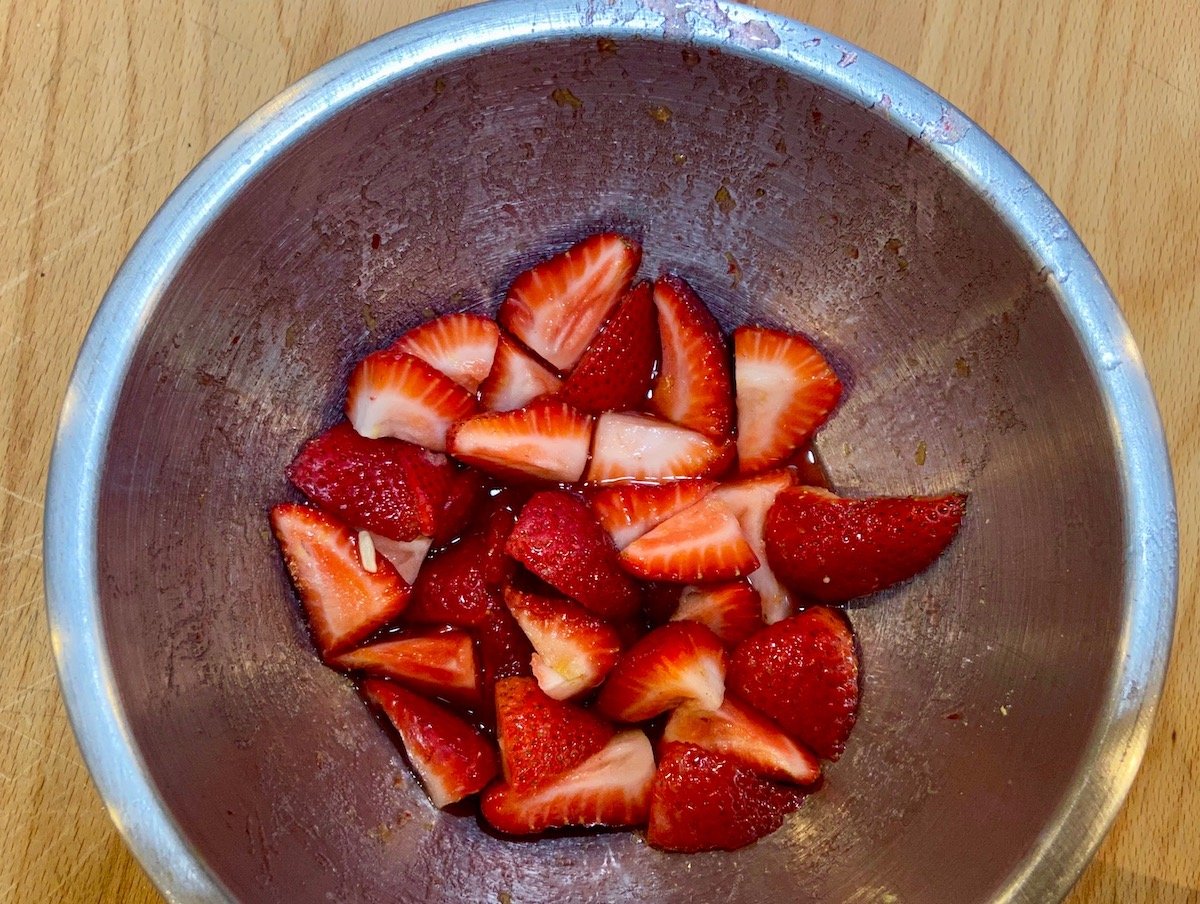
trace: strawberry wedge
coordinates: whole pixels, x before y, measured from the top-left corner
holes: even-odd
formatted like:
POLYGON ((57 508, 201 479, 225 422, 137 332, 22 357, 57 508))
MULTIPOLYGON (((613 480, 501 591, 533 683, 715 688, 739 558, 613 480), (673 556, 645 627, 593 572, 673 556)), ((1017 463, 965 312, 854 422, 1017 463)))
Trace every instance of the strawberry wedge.
POLYGON ((650 282, 642 281, 630 291, 572 371, 565 383, 562 393, 563 400, 582 410, 593 412, 614 411, 636 408, 645 402, 659 355, 658 330, 650 282))
POLYGON ((691 287, 678 276, 668 275, 656 280, 654 294, 662 345, 662 366, 653 390, 651 409, 674 423, 713 437, 725 437, 731 433, 733 425, 733 392, 728 349, 718 323, 691 287))
POLYGON ((839 379, 820 352, 802 336, 759 327, 741 327, 733 333, 738 421, 737 444, 740 470, 744 473, 755 473, 781 464, 803 445, 827 418, 840 399, 842 388, 839 379))
POLYGON ((872 593, 916 575, 937 560, 956 535, 965 510, 966 497, 960 493, 936 497, 881 497, 851 500, 814 487, 797 487, 781 492, 767 514, 764 529, 767 558, 772 569, 786 585, 798 593, 822 601, 837 602, 872 593))
POLYGON ((690 743, 739 761, 766 778, 798 784, 811 784, 820 777, 820 762, 808 751, 794 741, 769 719, 727 693, 719 709, 709 710, 692 703, 685 703, 674 711, 667 723, 662 738, 664 745, 673 742, 690 743))
POLYGON ((533 834, 552 828, 575 826, 637 826, 647 821, 651 786, 655 773, 653 750, 647 736, 638 729, 619 733, 601 750, 578 766, 545 785, 523 792, 508 784, 493 785, 480 799, 483 818, 499 831, 513 835, 533 834))
POLYGON ((759 593, 745 579, 731 582, 684 587, 681 593, 678 605, 670 619, 672 621, 692 621, 706 626, 724 642, 731 645, 736 644, 764 627, 759 593))
POLYGON ((519 348, 511 339, 501 333, 491 370, 479 386, 481 406, 490 411, 507 411, 523 407, 537 398, 555 393, 562 387, 562 381, 556 374, 519 348))
POLYGON ((610 718, 625 722, 644 721, 692 699, 707 709, 716 709, 723 701, 726 655, 720 640, 706 627, 690 622, 673 622, 650 632, 624 654, 602 688, 597 701, 597 708, 610 718))
POLYGON ((592 438, 592 418, 560 402, 549 400, 511 411, 480 414, 458 423, 449 436, 450 453, 460 460, 499 477, 542 480, 567 483, 579 480, 584 471, 592 438))
POLYGON ((358 433, 369 438, 393 437, 436 451, 445 451, 448 431, 454 423, 473 414, 477 408, 474 396, 461 386, 417 357, 392 350, 384 350, 369 355, 356 366, 349 379, 346 406, 347 418, 358 433))
POLYGON ((615 729, 592 711, 550 698, 542 692, 533 680, 525 677, 508 677, 497 682, 495 688, 496 727, 504 779, 517 790, 526 790, 544 785, 581 764, 604 748, 615 734, 615 729))
POLYGON ((619 634, 611 625, 568 600, 525 593, 509 588, 505 593, 506 604, 535 650, 530 666, 543 692, 553 699, 565 701, 599 685, 615 665, 620 655, 621 644, 619 634))
POLYGON ((481 315, 466 313, 456 313, 439 317, 423 324, 403 335, 391 346, 392 350, 414 356, 422 360, 473 394, 492 368, 499 337, 499 329, 494 321, 481 315))
POLYGON ((597 421, 591 463, 587 473, 587 482, 595 484, 624 481, 662 482, 682 479, 718 476, 729 468, 735 451, 731 441, 715 441, 700 433, 645 414, 608 412, 600 415, 597 421))
POLYGON ((715 491, 713 497, 727 506, 737 519, 743 534, 759 561, 759 567, 748 575, 749 582, 760 595, 762 616, 767 624, 772 624, 795 612, 796 605, 787 589, 779 580, 768 561, 764 531, 767 514, 781 492, 795 485, 798 474, 791 469, 783 469, 724 484, 715 491))
POLYGON ((481 700, 474 647, 471 637, 461 630, 382 642, 359 648, 330 658, 327 663, 336 668, 392 679, 422 694, 441 697, 469 706, 476 706, 481 700))
POLYGON ((483 789, 497 775, 498 767, 494 748, 478 730, 459 717, 440 706, 387 681, 371 678, 363 681, 362 690, 367 699, 381 709, 399 734, 410 762, 435 807, 443 808, 483 789))
POLYGON ((711 495, 668 519, 626 547, 619 556, 621 566, 641 579, 686 583, 725 581, 751 573, 759 567, 759 562, 743 534, 736 518, 729 508, 711 495))
POLYGON ((609 314, 630 285, 641 259, 641 247, 632 239, 613 233, 603 233, 590 236, 563 252, 520 274, 513 283, 498 313, 499 325, 560 371, 568 371, 575 365, 609 314))
POLYGON ((681 480, 659 485, 645 484, 621 484, 596 488, 588 492, 588 499, 599 521, 612 538, 617 548, 621 550, 650 530, 674 515, 697 502, 711 491, 717 484, 706 480, 681 480))
POLYGON ((374 573, 363 568, 355 533, 318 509, 285 502, 271 509, 271 523, 286 565, 298 592, 318 647, 326 658, 344 650, 399 616, 408 602, 410 588, 387 561, 378 561, 374 573))

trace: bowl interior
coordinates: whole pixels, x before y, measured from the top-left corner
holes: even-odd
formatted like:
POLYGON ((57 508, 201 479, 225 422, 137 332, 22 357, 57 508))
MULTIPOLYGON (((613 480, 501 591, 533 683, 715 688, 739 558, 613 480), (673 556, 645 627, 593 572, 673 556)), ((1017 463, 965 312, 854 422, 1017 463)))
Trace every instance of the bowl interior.
POLYGON ((758 59, 662 40, 562 39, 516 44, 437 64, 352 106, 293 148, 237 196, 195 248, 145 326, 117 409, 102 477, 98 545, 104 626, 121 702, 148 772, 193 849, 232 894, 252 900, 599 901, 771 900, 960 901, 987 900, 1022 866, 1083 769, 1114 670, 1123 608, 1122 518, 1116 450, 1100 391, 1053 288, 991 208, 933 155, 883 117, 758 59), (674 269, 695 285, 727 328, 748 321, 809 332, 847 378, 846 401, 817 444, 837 488, 845 494, 971 492, 970 514, 951 554, 920 578, 852 608, 864 664, 862 717, 843 760, 829 768, 825 785, 775 836, 740 852, 682 857, 656 853, 629 833, 565 836, 534 844, 497 840, 470 818, 435 812, 346 680, 317 663, 265 521, 269 505, 292 496, 282 472, 302 441, 337 417, 350 363, 436 312, 493 308, 517 271, 598 226, 626 228, 644 239, 647 273, 674 269))

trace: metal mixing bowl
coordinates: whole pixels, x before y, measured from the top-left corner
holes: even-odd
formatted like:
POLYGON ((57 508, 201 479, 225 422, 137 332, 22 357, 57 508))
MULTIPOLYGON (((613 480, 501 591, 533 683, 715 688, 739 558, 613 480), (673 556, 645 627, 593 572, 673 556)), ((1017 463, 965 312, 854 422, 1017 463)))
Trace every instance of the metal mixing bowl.
POLYGON ((121 832, 171 900, 499 901, 1047 901, 1066 893, 1120 805, 1144 748, 1171 637, 1176 561, 1173 495, 1161 428, 1137 351, 1093 262, 1051 202, 992 140, 940 97, 867 53, 795 22, 721 2, 551 0, 477 6, 392 33, 329 64, 271 102, 209 155, 164 205, 116 277, 84 346, 65 402, 48 493, 46 564, 51 623, 64 692, 86 760, 121 832), (818 444, 836 486, 847 493, 971 492, 970 513, 952 552, 922 577, 853 608, 864 657, 864 709, 845 758, 829 769, 826 784, 778 834, 735 854, 665 856, 624 832, 511 843, 486 834, 473 819, 434 812, 347 681, 316 661, 266 526, 266 507, 289 495, 282 471, 300 442, 334 417, 350 362, 433 313, 494 304, 519 269, 602 224, 642 236, 651 272, 667 266, 690 279, 728 327, 747 320, 811 332, 831 353, 848 384, 847 399, 818 444))

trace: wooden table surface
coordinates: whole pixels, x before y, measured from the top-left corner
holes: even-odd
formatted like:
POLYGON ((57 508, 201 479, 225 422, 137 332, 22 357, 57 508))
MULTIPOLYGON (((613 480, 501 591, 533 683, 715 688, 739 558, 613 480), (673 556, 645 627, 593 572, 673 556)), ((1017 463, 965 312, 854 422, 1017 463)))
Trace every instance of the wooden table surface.
MULTIPOLYGON (((278 90, 332 57, 380 33, 457 4, 414 0, 0 0, 0 225, 0 714, 0 900, 145 903, 159 898, 113 829, 78 754, 57 689, 45 622, 41 573, 42 501, 53 428, 74 356, 107 283, 143 226, 173 187, 214 143, 278 90)), ((911 72, 957 104, 1014 153, 1066 212, 1112 284, 1145 357, 1167 425, 1179 494, 1183 567, 1174 659, 1145 764, 1120 818, 1071 900, 1131 903, 1200 901, 1200 750, 1197 552, 1200 493, 1198 249, 1200 245, 1200 23, 1181 0, 770 0, 766 6, 840 34, 911 72)))

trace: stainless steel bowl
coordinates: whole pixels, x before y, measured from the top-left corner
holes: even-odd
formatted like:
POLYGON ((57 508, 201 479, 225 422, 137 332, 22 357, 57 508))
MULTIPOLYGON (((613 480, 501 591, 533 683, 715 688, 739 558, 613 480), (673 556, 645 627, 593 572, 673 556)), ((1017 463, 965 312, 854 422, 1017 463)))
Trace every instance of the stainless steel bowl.
POLYGON ((504 901, 1048 901, 1068 890, 1119 807, 1141 757, 1164 671, 1172 624, 1176 563, 1173 493, 1161 428, 1137 351, 1099 272, 1059 212, 1002 149, 945 100, 869 54, 800 24, 729 3, 547 0, 471 7, 385 36, 332 62, 272 101, 206 158, 161 209, 118 274, 87 338, 64 405, 50 482, 45 555, 53 637, 65 696, 87 762, 120 830, 171 900, 504 901), (300 443, 334 414, 349 362, 435 311, 494 306, 509 279, 533 259, 602 224, 642 235, 651 271, 666 266, 690 278, 728 326, 748 319, 814 333, 848 376, 847 402, 819 440, 835 484, 848 493, 971 491, 971 512, 952 554, 919 579, 854 608, 866 668, 863 714, 848 753, 813 799, 777 835, 735 854, 664 856, 629 834, 584 835, 524 844, 489 837, 473 820, 434 812, 348 684, 313 657, 266 527, 266 506, 288 495, 282 469, 300 443))

